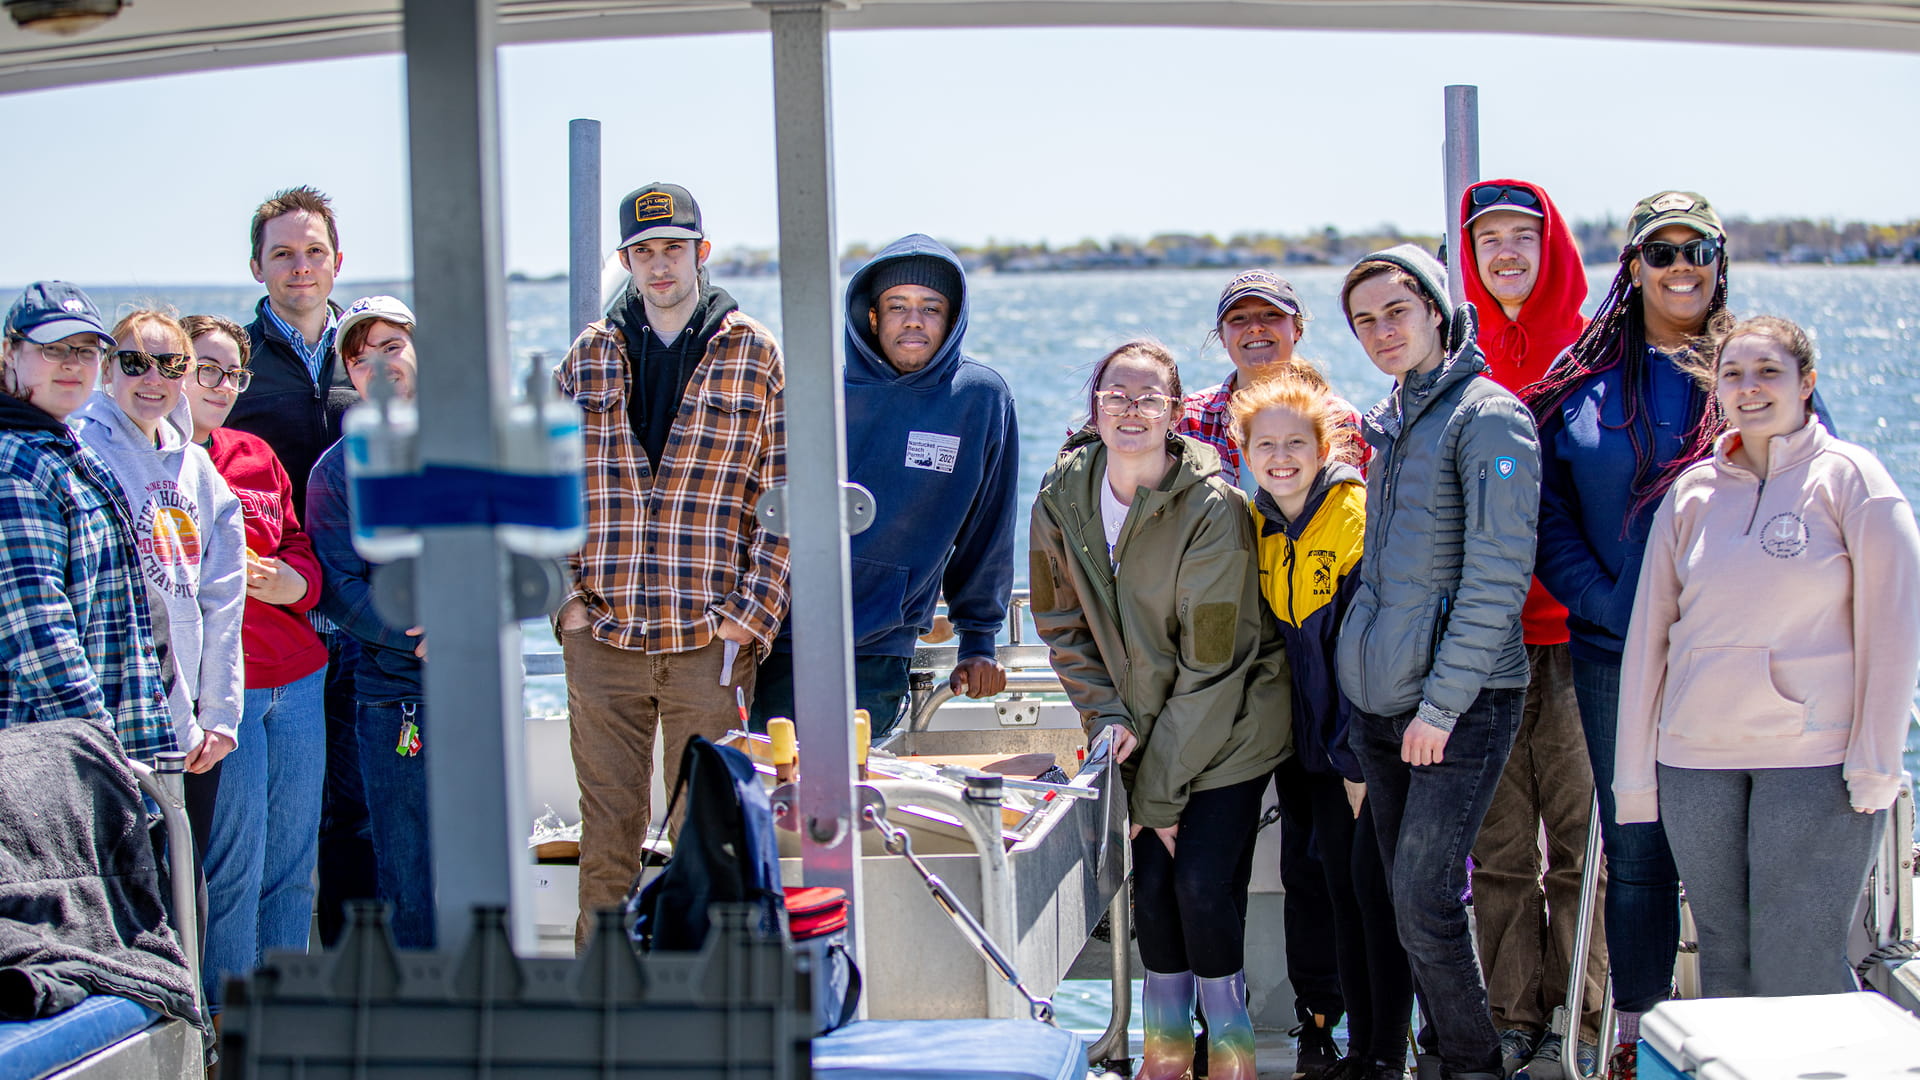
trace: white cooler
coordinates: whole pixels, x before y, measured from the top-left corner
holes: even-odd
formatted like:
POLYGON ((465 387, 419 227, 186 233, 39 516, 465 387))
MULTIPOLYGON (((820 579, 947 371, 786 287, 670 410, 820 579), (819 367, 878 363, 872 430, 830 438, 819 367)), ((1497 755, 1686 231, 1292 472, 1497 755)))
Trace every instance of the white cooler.
POLYGON ((1920 1076, 1920 1020, 1877 993, 1862 991, 1857 993, 1776 998, 1729 998, 1668 1001, 1648 1013, 1642 1020, 1638 1053, 1638 1080, 1809 1080, 1859 1080, 1897 1077, 1907 1080, 1920 1076))

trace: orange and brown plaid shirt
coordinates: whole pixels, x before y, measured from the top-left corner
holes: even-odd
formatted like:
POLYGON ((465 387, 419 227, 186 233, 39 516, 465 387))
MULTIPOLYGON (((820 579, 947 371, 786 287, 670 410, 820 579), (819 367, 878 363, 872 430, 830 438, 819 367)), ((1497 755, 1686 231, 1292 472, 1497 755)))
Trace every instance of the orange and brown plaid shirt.
POLYGON ((629 425, 628 407, 631 377, 622 334, 603 320, 586 327, 554 374, 557 385, 584 409, 587 539, 570 561, 574 592, 590 609, 594 638, 620 649, 669 654, 703 647, 712 639, 723 615, 744 624, 765 647, 771 643, 788 605, 788 543, 759 526, 753 510, 761 493, 784 480, 784 370, 778 346, 765 326, 736 311, 726 317, 691 376, 655 475, 629 425))

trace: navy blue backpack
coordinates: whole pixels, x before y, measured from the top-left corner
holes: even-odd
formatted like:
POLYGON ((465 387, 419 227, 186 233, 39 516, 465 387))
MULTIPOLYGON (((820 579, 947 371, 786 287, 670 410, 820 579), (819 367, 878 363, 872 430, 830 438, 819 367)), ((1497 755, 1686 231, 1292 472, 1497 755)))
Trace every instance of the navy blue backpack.
POLYGON ((694 735, 685 748, 666 817, 669 821, 684 792, 687 798, 687 815, 674 844, 673 854, 659 876, 631 896, 626 906, 630 938, 642 950, 698 950, 709 930, 708 906, 715 902, 752 904, 757 911, 756 927, 769 937, 785 938, 784 906, 771 804, 748 755, 694 735))

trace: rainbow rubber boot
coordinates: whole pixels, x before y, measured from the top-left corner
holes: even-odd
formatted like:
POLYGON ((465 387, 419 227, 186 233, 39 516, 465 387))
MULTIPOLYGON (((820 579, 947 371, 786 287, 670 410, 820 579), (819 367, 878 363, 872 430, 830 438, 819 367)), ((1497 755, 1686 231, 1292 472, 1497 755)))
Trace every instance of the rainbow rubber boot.
POLYGON ((1244 970, 1222 978, 1200 978, 1196 980, 1200 1005, 1207 1019, 1209 1080, 1256 1080, 1255 1036, 1247 1008, 1244 970))
POLYGON ((1194 1036, 1193 1021, 1196 979, 1191 972, 1164 974, 1148 970, 1145 974, 1142 996, 1144 1043, 1143 1063, 1134 1080, 1180 1080, 1189 1074, 1194 1057, 1194 1036))

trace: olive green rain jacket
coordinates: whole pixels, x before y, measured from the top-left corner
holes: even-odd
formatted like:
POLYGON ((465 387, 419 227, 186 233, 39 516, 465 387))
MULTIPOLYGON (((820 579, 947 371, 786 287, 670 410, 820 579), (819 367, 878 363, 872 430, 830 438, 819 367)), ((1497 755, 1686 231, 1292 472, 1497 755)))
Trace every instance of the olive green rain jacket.
POLYGON ((1090 429, 1072 437, 1043 483, 1031 519, 1030 582, 1034 623, 1051 648, 1051 660, 1090 737, 1115 724, 1127 725, 1141 743, 1122 766, 1133 823, 1157 829, 1176 825, 1190 792, 1224 787, 1262 776, 1291 752, 1290 675, 1277 629, 1262 607, 1252 522, 1243 494, 1220 478, 1217 452, 1193 439, 1169 435, 1168 448, 1178 463, 1155 489, 1138 489, 1114 552, 1118 571, 1109 559, 1100 510, 1099 487, 1105 476, 1105 448, 1090 429))

